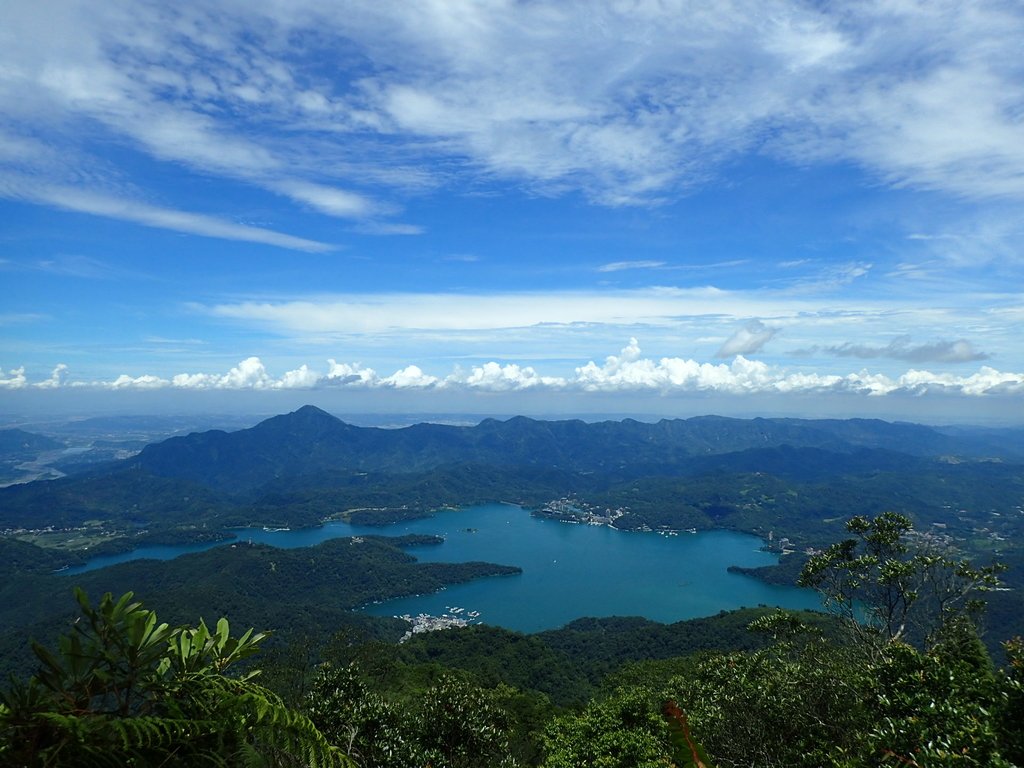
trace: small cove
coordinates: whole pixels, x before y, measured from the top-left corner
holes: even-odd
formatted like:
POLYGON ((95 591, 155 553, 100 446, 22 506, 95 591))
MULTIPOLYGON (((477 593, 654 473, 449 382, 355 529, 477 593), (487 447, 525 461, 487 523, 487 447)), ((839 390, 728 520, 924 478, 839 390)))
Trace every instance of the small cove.
MULTIPOLYGON (((444 544, 414 547, 408 551, 422 562, 484 561, 519 566, 524 570, 521 575, 489 578, 450 587, 439 593, 401 598, 365 607, 366 613, 383 616, 425 613, 439 615, 452 606, 480 612, 480 621, 528 633, 558 627, 582 616, 641 616, 661 622, 671 622, 744 606, 775 605, 794 609, 819 607, 817 596, 808 590, 774 586, 726 570, 731 565, 751 567, 776 563, 776 555, 761 550, 758 537, 724 530, 670 536, 653 533, 623 532, 608 527, 564 523, 532 517, 527 511, 511 505, 487 504, 384 527, 358 526, 336 521, 317 528, 290 530, 238 529, 238 539, 288 548, 312 546, 329 539, 346 536, 424 534, 444 536, 444 544)), ((61 572, 69 575, 139 558, 167 559, 225 544, 215 543, 141 548, 132 552, 97 558, 84 565, 61 572)))

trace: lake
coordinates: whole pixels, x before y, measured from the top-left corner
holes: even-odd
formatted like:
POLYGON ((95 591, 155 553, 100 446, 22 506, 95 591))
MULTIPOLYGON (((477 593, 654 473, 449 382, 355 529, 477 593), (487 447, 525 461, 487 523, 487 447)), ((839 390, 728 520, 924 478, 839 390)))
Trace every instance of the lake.
MULTIPOLYGON (((446 537, 443 545, 414 547, 408 551, 423 562, 485 561, 522 567, 521 575, 488 578, 450 587, 440 593, 398 599, 366 607, 366 613, 383 616, 426 613, 438 616, 454 606, 480 613, 479 621, 525 632, 556 628, 582 616, 640 616, 667 623, 745 606, 774 605, 792 609, 821 607, 816 594, 806 589, 774 586, 726 570, 731 565, 751 567, 776 563, 777 555, 762 551, 760 538, 722 530, 670 536, 656 533, 625 532, 603 526, 563 523, 531 516, 526 510, 510 505, 490 504, 454 511, 438 512, 436 516, 380 528, 331 522, 319 528, 289 530, 237 529, 238 538, 285 548, 311 546, 331 538, 356 535, 436 534, 446 537)), ((144 557, 164 559, 217 546, 210 544, 140 548, 130 553, 98 558, 81 567, 62 572, 71 574, 144 557)))

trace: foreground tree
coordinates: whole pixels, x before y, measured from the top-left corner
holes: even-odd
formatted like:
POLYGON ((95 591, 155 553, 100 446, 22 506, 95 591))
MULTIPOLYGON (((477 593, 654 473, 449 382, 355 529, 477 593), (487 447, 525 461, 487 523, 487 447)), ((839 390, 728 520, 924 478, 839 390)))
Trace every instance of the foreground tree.
POLYGON ((848 521, 846 528, 853 536, 830 546, 822 553, 811 557, 803 569, 798 584, 816 589, 822 594, 827 608, 839 616, 854 635, 858 647, 869 653, 882 652, 895 641, 906 641, 929 650, 938 640, 945 626, 962 618, 974 620, 984 607, 979 595, 999 584, 998 574, 1004 569, 1002 565, 976 566, 933 537, 915 532, 910 519, 903 515, 887 512, 873 519, 857 516, 848 521))
POLYGON ((652 684, 620 691, 578 713, 560 717, 546 730, 547 766, 682 765, 680 750, 672 751, 658 714, 659 702, 673 698, 687 717, 694 745, 703 745, 719 768, 742 767, 868 768, 873 766, 1006 768, 1021 764, 1024 723, 1024 645, 1018 640, 1006 644, 1011 667, 997 675, 973 622, 981 608, 978 595, 997 584, 998 566, 976 567, 942 546, 936 539, 915 535, 907 517, 888 513, 875 519, 853 518, 847 528, 854 535, 810 560, 801 581, 820 590, 848 631, 833 639, 825 638, 782 611, 755 621, 750 627, 771 637, 768 647, 751 653, 710 654, 700 659, 686 675, 673 678, 662 691, 652 684))
POLYGON ((849 768, 889 763, 906 766, 1009 766, 1007 756, 1024 723, 1009 720, 1015 690, 1012 675, 998 681, 974 623, 984 604, 977 597, 998 584, 999 566, 976 567, 931 537, 917 535, 906 516, 887 513, 873 519, 854 517, 846 527, 854 535, 811 558, 803 572, 800 584, 817 588, 849 632, 837 641, 799 641, 802 631, 781 614, 756 622, 762 630, 775 632, 777 642, 761 652, 711 657, 691 679, 674 681, 679 697, 690 709, 695 732, 722 766, 833 765, 849 768))
POLYGON ((402 768, 419 764, 419 750, 411 736, 399 709, 375 692, 371 691, 361 677, 357 665, 338 666, 324 663, 320 668, 305 701, 305 711, 325 736, 345 751, 360 768, 402 768))
POLYGON ((692 736, 686 714, 672 701, 634 689, 618 689, 602 700, 592 702, 581 712, 564 714, 550 722, 543 735, 546 768, 714 768, 703 747, 692 736))
POLYGON ((326 736, 345 751, 360 768, 413 768, 420 765, 435 768, 512 768, 518 764, 511 752, 512 717, 503 702, 513 690, 501 685, 495 690, 484 689, 455 674, 444 672, 435 683, 415 693, 403 707, 393 703, 369 687, 357 663, 344 666, 322 664, 304 706, 311 719, 326 736))
POLYGON ((286 708, 275 694, 253 682, 255 671, 232 677, 228 669, 255 653, 266 635, 249 630, 240 637, 231 636, 227 619, 221 619, 213 632, 201 621, 197 627, 171 627, 126 594, 115 601, 108 592, 94 608, 83 591, 74 591, 82 613, 70 632, 60 638, 56 652, 34 643, 40 670, 26 683, 17 683, 0 697, 0 764, 27 766, 189 766, 193 765, 336 766, 351 765, 339 750, 331 746, 306 716, 286 708))
POLYGON ((872 669, 873 683, 868 704, 873 720, 864 737, 862 765, 869 765, 872 757, 905 766, 974 766, 978 768, 998 768, 1011 766, 1000 745, 996 679, 986 656, 982 665, 969 639, 974 627, 964 626, 953 631, 966 633, 966 637, 938 644, 924 653, 898 640, 889 648, 884 659, 872 669))
POLYGON ((781 610, 751 623, 750 630, 767 634, 773 640, 767 648, 747 653, 714 654, 701 661, 693 675, 671 679, 667 691, 687 709, 696 736, 720 766, 797 767, 815 768, 830 764, 833 755, 856 750, 862 731, 871 724, 871 713, 865 705, 873 680, 850 648, 821 638, 820 634, 781 610))
POLYGON ((1016 766, 1024 765, 1024 639, 1018 637, 1003 644, 1009 662, 999 681, 999 735, 1004 755, 1016 766))

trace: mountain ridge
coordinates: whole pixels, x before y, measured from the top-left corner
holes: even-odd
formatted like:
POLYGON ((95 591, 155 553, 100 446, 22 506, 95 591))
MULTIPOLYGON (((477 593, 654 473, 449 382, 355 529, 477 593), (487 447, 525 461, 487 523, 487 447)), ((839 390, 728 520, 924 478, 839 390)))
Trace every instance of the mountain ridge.
POLYGON ((578 420, 540 420, 519 416, 503 421, 488 418, 471 427, 423 423, 396 429, 352 426, 316 406, 307 405, 291 413, 272 417, 250 428, 232 432, 216 430, 175 437, 148 446, 129 462, 155 475, 189 480, 230 492, 244 492, 283 478, 338 470, 414 472, 467 461, 501 467, 544 466, 583 472, 620 471, 631 466, 644 467, 644 471, 676 474, 687 467, 704 464, 707 457, 788 446, 797 449, 814 449, 848 456, 869 451, 932 459, 952 454, 976 459, 992 448, 972 445, 970 438, 950 436, 928 426, 870 419, 820 420, 703 416, 650 423, 631 420, 588 423, 578 420))

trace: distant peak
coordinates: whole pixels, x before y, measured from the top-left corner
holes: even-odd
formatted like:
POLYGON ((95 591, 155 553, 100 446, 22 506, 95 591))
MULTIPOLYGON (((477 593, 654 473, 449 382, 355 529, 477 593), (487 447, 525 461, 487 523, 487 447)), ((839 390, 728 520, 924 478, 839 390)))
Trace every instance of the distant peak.
POLYGON ((325 411, 313 405, 306 405, 288 414, 270 418, 261 424, 266 425, 292 425, 305 427, 321 425, 337 425, 342 423, 339 419, 325 411))
POLYGON ((313 417, 336 419, 332 415, 321 409, 313 405, 307 404, 296 410, 290 415, 297 416, 301 416, 306 418, 313 417))
POLYGON ((291 414, 292 418, 303 423, 340 425, 344 423, 337 417, 313 405, 305 405, 291 414))
POLYGON ((521 415, 517 415, 508 419, 505 423, 510 424, 518 424, 533 423, 534 419, 521 415))

